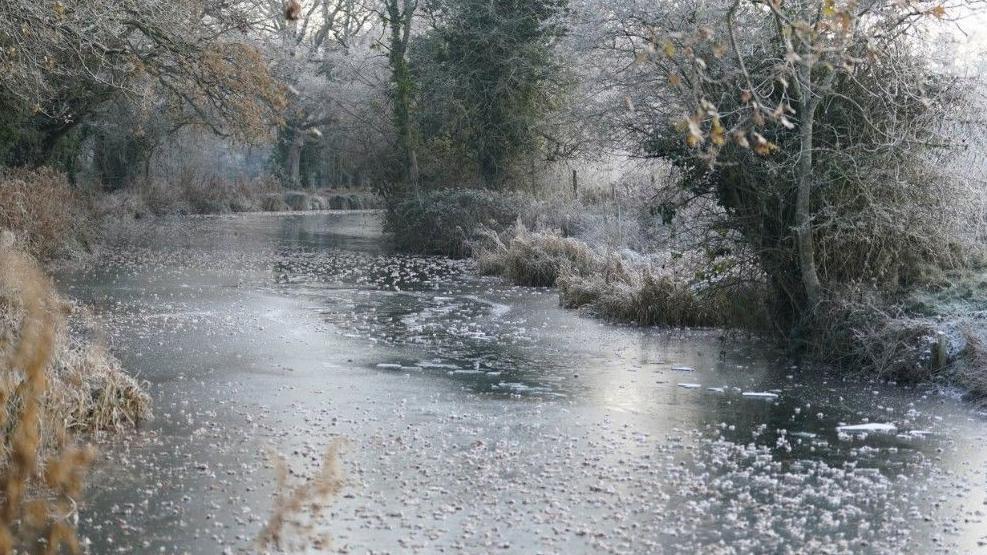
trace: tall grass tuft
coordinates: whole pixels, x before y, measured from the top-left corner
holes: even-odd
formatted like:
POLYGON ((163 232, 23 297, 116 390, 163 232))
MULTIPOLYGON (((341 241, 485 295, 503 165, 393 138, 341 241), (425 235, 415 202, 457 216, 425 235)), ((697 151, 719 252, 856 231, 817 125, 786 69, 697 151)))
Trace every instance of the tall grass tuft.
POLYGON ((659 272, 649 266, 627 269, 618 261, 613 261, 600 272, 592 274, 563 273, 557 283, 561 304, 568 308, 586 308, 605 319, 644 326, 699 327, 719 327, 758 330, 767 330, 768 318, 763 287, 756 283, 693 283, 675 274, 659 272))
POLYGON ((500 275, 519 285, 538 286, 554 286, 560 274, 565 271, 586 275, 594 273, 601 265, 596 255, 588 245, 576 239, 562 236, 557 232, 530 232, 519 221, 510 232, 506 242, 490 230, 483 231, 484 239, 473 249, 479 272, 489 275, 500 275))
POLYGON ((54 350, 59 316, 49 282, 32 259, 5 246, 0 246, 0 284, 7 295, 15 298, 20 314, 20 322, 14 333, 5 333, 0 346, 4 347, 0 363, 7 387, 0 391, 0 429, 4 430, 2 444, 4 463, 0 472, 0 553, 11 553, 16 550, 58 553, 64 549, 74 553, 81 551, 73 526, 77 498, 81 495, 85 474, 94 455, 90 448, 71 446, 67 433, 57 417, 53 418, 45 401, 50 385, 48 369, 54 350), (45 427, 53 433, 54 445, 46 450, 45 427))

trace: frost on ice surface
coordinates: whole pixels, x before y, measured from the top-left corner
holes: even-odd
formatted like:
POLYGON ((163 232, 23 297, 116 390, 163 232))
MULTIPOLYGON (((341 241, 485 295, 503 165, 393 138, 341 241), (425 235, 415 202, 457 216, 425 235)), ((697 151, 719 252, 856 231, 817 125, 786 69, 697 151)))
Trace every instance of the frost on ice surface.
POLYGON ((893 424, 887 423, 867 423, 863 424, 838 426, 836 431, 844 433, 893 433, 897 431, 897 427, 893 424))
POLYGON ((759 399, 763 399, 772 400, 776 399, 780 396, 778 394, 770 392, 742 392, 743 397, 759 399))
POLYGON ((690 389, 697 389, 702 387, 701 384, 691 383, 679 383, 678 386, 683 388, 690 389))
POLYGON ((501 388, 508 389, 516 391, 526 391, 532 389, 530 386, 521 383, 513 382, 505 382, 501 381, 494 388, 501 388))

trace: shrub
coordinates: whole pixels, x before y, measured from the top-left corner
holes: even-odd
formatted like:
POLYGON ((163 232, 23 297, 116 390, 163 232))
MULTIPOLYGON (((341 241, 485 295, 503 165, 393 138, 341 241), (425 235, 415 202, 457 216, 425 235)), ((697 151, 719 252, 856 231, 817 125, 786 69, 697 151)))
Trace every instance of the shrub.
POLYGON ((0 169, 0 229, 7 229, 14 233, 20 246, 37 259, 46 261, 87 247, 95 233, 94 219, 83 198, 73 190, 63 174, 49 168, 42 168, 35 170, 13 169, 0 169))
POLYGON ((281 187, 275 180, 261 179, 250 181, 227 181, 215 178, 203 178, 190 175, 179 176, 176 182, 150 181, 130 189, 118 191, 99 199, 99 212, 102 217, 119 217, 127 214, 139 219, 147 214, 158 216, 189 214, 227 214, 272 209, 282 210, 286 208, 281 199, 281 187), (267 200, 276 197, 276 201, 267 200))
POLYGON ((351 193, 329 193, 324 202, 325 208, 335 210, 362 210, 380 208, 379 200, 373 195, 366 193, 353 192, 351 193))
POLYGON ((504 230, 517 219, 519 208, 517 200, 513 197, 488 191, 467 189, 458 190, 446 189, 401 197, 390 201, 385 218, 385 230, 391 233, 393 242, 399 250, 427 254, 437 254, 460 258, 468 256, 471 252, 471 244, 477 237, 481 226, 498 232, 504 230))
POLYGON ((905 6, 890 2, 867 14, 842 5, 814 21, 842 21, 843 32, 806 33, 801 41, 790 41, 817 8, 816 3, 783 3, 766 12, 745 3, 722 3, 715 7, 699 2, 682 4, 672 13, 642 12, 625 19, 637 35, 654 37, 639 53, 648 63, 635 64, 655 82, 669 82, 663 102, 646 104, 637 115, 641 153, 670 160, 680 172, 679 200, 667 206, 672 212, 690 199, 715 198, 728 222, 757 256, 776 291, 777 326, 799 336, 824 300, 826 290, 872 282, 887 291, 923 283, 927 267, 955 268, 964 265, 963 226, 955 217, 969 187, 946 171, 962 162, 958 157, 977 133, 974 81, 961 76, 935 56, 913 46, 934 29, 910 23, 905 6), (769 87, 752 86, 767 79, 785 88, 793 82, 813 94, 779 95, 769 87), (724 36, 730 38, 736 56, 710 55, 724 36), (884 41, 866 63, 857 63, 858 57, 875 39, 884 41), (784 58, 785 64, 763 63, 784 58), (701 39, 692 32, 702 27, 701 39), (704 62, 688 65, 698 56, 704 62))
POLYGON ((283 197, 285 203, 291 210, 298 211, 308 210, 310 207, 310 199, 309 195, 301 191, 286 191, 283 197))
POLYGON ((209 179, 197 179, 187 178, 174 184, 158 185, 158 189, 162 187, 173 190, 173 199, 170 206, 158 215, 169 213, 220 214, 256 211, 260 209, 264 195, 280 192, 280 185, 273 180, 237 181, 230 181, 213 178, 209 179))
POLYGON ((260 201, 260 210, 268 212, 278 212, 288 210, 289 206, 284 201, 282 195, 274 193, 270 193, 262 197, 260 201))
POLYGON ((157 216, 191 213, 191 212, 180 189, 161 182, 149 182, 139 186, 135 194, 141 199, 140 204, 147 209, 150 214, 157 216))
POLYGON ((805 339, 810 355, 847 369, 872 372, 884 377, 908 381, 916 381, 926 379, 945 364, 945 360, 936 363, 933 356, 938 340, 938 328, 933 319, 911 316, 900 307, 890 302, 874 287, 844 287, 829 294, 810 326, 810 335, 805 339))
POLYGON ((963 348, 961 352, 957 354, 956 360, 952 361, 951 375, 963 387, 969 391, 969 396, 981 402, 987 398, 987 342, 979 326, 972 326, 962 331, 963 348))
POLYGON ((377 208, 379 203, 376 197, 363 191, 346 193, 332 193, 314 190, 283 190, 279 182, 269 179, 259 179, 251 181, 226 181, 214 178, 202 178, 191 176, 181 176, 178 180, 172 183, 158 181, 149 182, 129 190, 119 191, 99 199, 99 213, 104 216, 114 217, 126 214, 139 218, 147 214, 158 216, 189 214, 222 214, 261 211, 267 212, 298 211, 333 209, 358 209, 377 208))

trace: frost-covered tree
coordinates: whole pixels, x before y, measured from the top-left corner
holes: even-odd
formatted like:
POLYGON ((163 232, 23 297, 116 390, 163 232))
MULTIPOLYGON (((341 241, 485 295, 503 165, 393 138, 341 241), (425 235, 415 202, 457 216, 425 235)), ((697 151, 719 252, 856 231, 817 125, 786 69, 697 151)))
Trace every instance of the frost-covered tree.
POLYGON ((775 290, 780 326, 789 330, 812 317, 829 293, 843 284, 865 281, 893 288, 915 282, 929 262, 941 266, 956 261, 948 225, 949 204, 956 196, 941 170, 954 150, 948 121, 963 112, 963 82, 949 73, 929 49, 929 29, 950 16, 950 7, 939 2, 884 0, 845 2, 834 0, 761 1, 727 0, 720 2, 682 2, 656 10, 652 4, 632 2, 614 8, 602 18, 616 37, 611 46, 629 61, 626 123, 636 136, 639 153, 672 160, 681 171, 682 201, 711 197, 725 210, 726 221, 755 253, 775 290))
MULTIPOLYGON (((356 108, 340 104, 347 92, 364 77, 373 84, 373 76, 361 75, 373 65, 369 52, 375 14, 368 0, 313 0, 302 4, 297 18, 292 21, 282 16, 285 4, 279 0, 252 0, 259 20, 256 28, 277 79, 285 86, 288 104, 278 131, 275 160, 285 182, 295 186, 302 184, 305 149, 316 146, 333 125, 345 119, 345 112, 353 112, 356 108)), ((374 96, 367 90, 363 102, 369 102, 374 96)))
POLYGON ((76 130, 111 99, 123 94, 137 106, 159 103, 177 125, 195 123, 223 135, 251 140, 267 133, 269 122, 278 117, 281 107, 281 89, 268 73, 266 62, 247 37, 252 16, 243 3, 224 0, 181 0, 170 2, 148 0, 11 0, 0 3, 0 91, 0 104, 5 115, 0 127, 3 157, 9 164, 42 164, 50 159, 62 138, 76 130))

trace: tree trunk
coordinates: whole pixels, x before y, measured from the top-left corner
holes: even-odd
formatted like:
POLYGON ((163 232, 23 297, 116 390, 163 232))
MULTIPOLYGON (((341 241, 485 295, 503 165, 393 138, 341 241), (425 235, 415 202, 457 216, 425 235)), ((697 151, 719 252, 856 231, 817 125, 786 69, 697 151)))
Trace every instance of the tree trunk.
POLYGON ((288 181, 291 187, 296 188, 300 186, 300 167, 302 151, 304 144, 304 136, 297 130, 292 131, 292 139, 289 148, 286 162, 286 166, 288 181))
POLYGON ((412 143, 409 148, 409 166, 408 170, 410 183, 416 195, 419 193, 419 169, 416 149, 412 143))
POLYGON ((391 67, 393 91, 393 118, 401 151, 403 180, 417 193, 419 183, 419 171, 411 111, 413 83, 406 56, 410 32, 411 18, 413 14, 412 7, 406 3, 402 5, 400 0, 387 0, 387 21, 391 31, 389 61, 391 67))
POLYGON ((800 271, 806 295, 806 309, 811 312, 815 310, 821 298, 821 286, 818 276, 814 252, 812 229, 811 197, 813 182, 813 136, 814 114, 817 103, 814 99, 803 101, 804 110, 800 127, 800 145, 801 149, 796 168, 797 180, 797 188, 795 220, 800 271))

